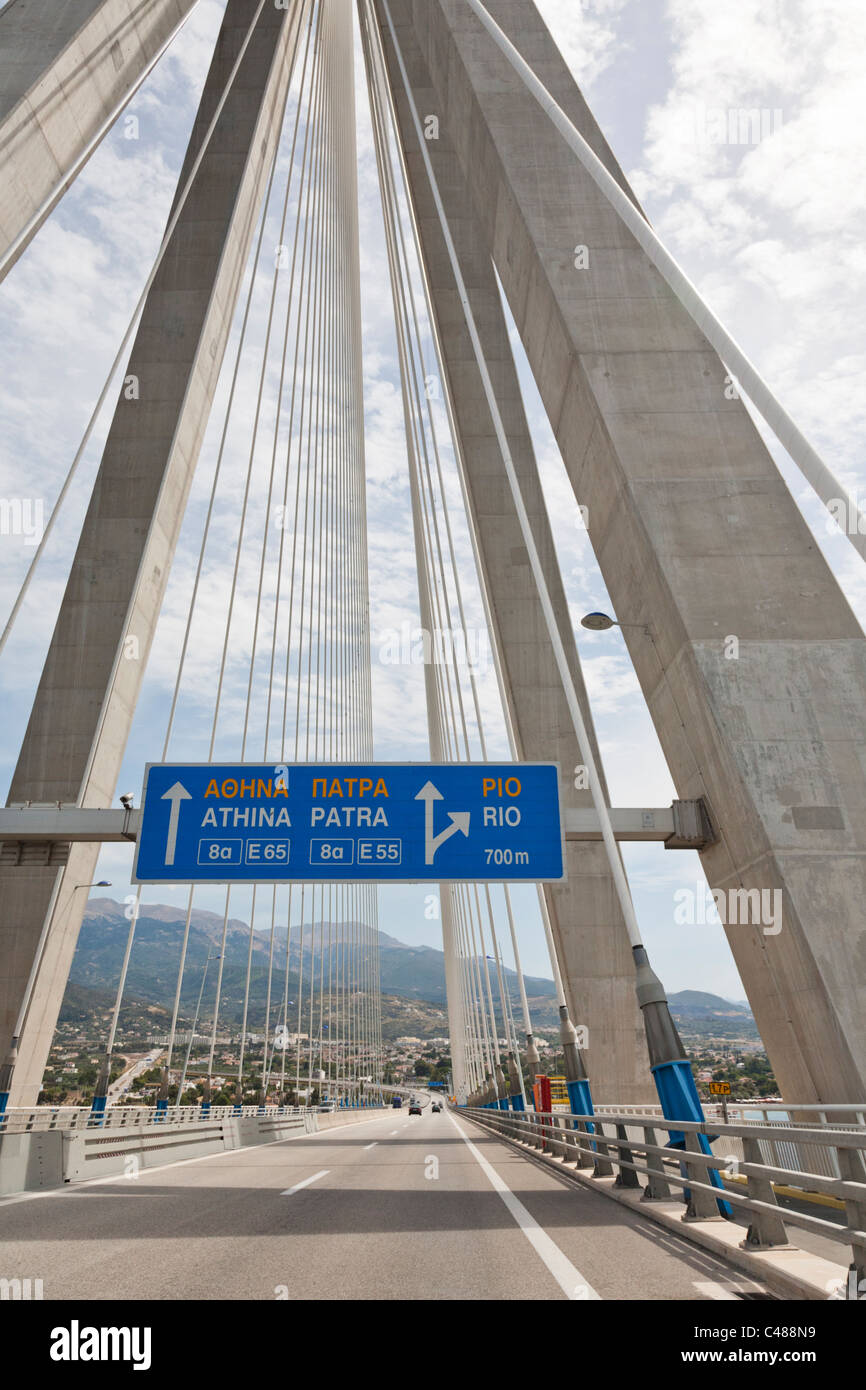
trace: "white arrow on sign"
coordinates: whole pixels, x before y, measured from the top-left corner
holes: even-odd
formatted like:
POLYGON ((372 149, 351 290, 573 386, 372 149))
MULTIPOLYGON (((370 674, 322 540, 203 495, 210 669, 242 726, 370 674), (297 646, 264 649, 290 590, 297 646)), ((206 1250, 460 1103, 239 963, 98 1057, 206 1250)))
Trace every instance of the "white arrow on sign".
POLYGON ((167 792, 162 795, 161 799, 169 800, 171 804, 166 846, 165 861, 166 866, 174 865, 180 807, 181 801, 192 799, 190 794, 178 780, 167 792))
POLYGON ((452 824, 438 835, 434 835, 434 802, 445 798, 429 780, 414 798, 418 800, 423 800, 425 804, 425 864, 432 864, 437 850, 444 842, 459 831, 468 838, 471 812, 447 813, 452 824))

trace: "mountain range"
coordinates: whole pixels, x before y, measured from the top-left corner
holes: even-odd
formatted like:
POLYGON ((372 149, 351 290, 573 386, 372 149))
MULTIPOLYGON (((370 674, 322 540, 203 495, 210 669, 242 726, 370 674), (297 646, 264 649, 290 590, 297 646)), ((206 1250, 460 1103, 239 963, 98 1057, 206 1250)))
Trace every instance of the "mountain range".
MULTIPOLYGON (((173 1001, 185 920, 184 910, 173 905, 147 904, 139 916, 128 969, 125 997, 165 1007, 173 1001)), ((71 990, 114 991, 120 972, 130 924, 123 903, 104 897, 89 900, 69 977, 71 990)), ((408 945, 379 930, 378 949, 382 995, 433 1005, 435 1019, 446 1003, 444 953, 431 947, 408 945)), ((227 1023, 241 1021, 248 954, 251 950, 250 1007, 266 1006, 271 929, 250 930, 248 922, 230 918, 226 925, 221 1014, 227 1023)), ((217 982, 214 954, 223 939, 223 915, 200 909, 192 909, 180 1013, 193 1015, 209 955, 204 1011, 213 997, 209 981, 217 982)), ((309 981, 314 943, 317 977, 321 971, 321 960, 339 943, 350 945, 358 924, 308 923, 292 927, 288 961, 289 997, 298 986, 299 973, 309 981)), ((719 1027, 754 1032, 754 1024, 749 1008, 702 991, 686 990, 669 997, 674 1016, 702 1032, 719 1027)), ((525 980, 534 1026, 550 1028, 558 1021, 553 981, 528 975, 525 980)), ((275 930, 272 1000, 281 999, 285 988, 286 927, 275 930)), ((519 1025, 519 991, 516 973, 503 966, 504 981, 519 1025)), ((497 982, 491 968, 495 996, 497 982)))

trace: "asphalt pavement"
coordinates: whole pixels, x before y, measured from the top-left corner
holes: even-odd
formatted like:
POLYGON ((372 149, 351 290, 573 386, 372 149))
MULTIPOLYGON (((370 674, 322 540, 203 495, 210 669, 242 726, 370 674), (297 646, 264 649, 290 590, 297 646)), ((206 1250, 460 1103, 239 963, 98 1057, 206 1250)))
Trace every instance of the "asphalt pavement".
POLYGON ((94 1180, 51 1192, 0 1199, 0 1278, 42 1278, 45 1300, 90 1299, 340 1300, 351 1299, 551 1300, 696 1300, 762 1297, 762 1291, 719 1260, 604 1197, 543 1168, 465 1118, 446 1111, 434 1115, 427 1106, 420 1117, 401 1109, 316 1134, 143 1171, 138 1177, 94 1180))

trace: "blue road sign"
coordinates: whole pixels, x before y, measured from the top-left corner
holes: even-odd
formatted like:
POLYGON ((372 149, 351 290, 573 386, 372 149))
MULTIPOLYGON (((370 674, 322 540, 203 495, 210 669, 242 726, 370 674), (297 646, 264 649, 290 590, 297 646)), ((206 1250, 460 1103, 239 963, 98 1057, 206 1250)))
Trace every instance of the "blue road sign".
POLYGON ((133 881, 147 883, 188 882, 292 882, 561 881, 565 875, 556 764, 382 764, 194 765, 152 764, 147 767, 133 881))

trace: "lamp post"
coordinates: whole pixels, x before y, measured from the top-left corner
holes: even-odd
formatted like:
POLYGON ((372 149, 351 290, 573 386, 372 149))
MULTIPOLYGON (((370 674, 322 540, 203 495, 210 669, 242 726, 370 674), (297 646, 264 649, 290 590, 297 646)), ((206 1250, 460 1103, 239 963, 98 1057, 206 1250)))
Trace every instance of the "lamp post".
MULTIPOLYGON (((644 1024, 651 1071, 665 1118, 669 1121, 706 1122, 691 1067, 670 1010, 664 987, 650 965, 645 946, 638 940, 632 939, 632 951, 636 972, 636 993, 644 1024)), ((593 612, 581 619, 582 626, 593 631, 605 631, 615 626, 639 627, 652 639, 649 624, 619 624, 605 613, 593 612)), ((669 1132, 671 1146, 685 1148, 685 1134, 672 1128, 669 1132)), ((716 1169, 710 1167, 707 1171, 709 1184, 723 1191, 722 1179, 716 1169)), ((700 1133, 697 1138, 701 1151, 710 1157, 712 1152, 707 1137, 700 1133)), ((717 1205, 720 1214, 729 1218, 733 1215, 730 1205, 718 1198, 717 1205)))

